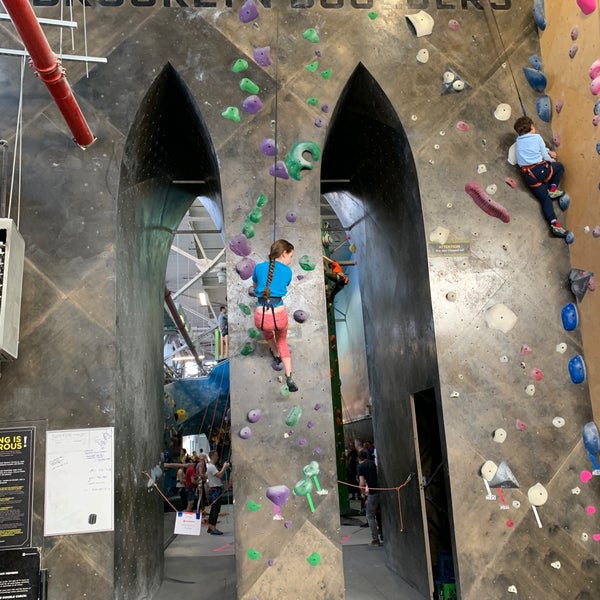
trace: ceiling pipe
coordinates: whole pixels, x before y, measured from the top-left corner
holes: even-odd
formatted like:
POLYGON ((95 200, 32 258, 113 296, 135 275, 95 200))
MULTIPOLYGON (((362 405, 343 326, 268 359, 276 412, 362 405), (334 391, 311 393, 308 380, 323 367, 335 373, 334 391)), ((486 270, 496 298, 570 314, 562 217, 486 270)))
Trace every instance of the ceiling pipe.
POLYGON ((171 291, 165 288, 164 298, 172 319, 182 336, 188 348, 191 352, 199 369, 199 373, 206 374, 202 361, 194 345, 182 319, 179 313, 171 295, 171 291))
POLYGON ((24 46, 31 58, 31 65, 47 87, 71 131, 77 144, 84 150, 96 140, 89 127, 74 96, 71 88, 65 76, 65 69, 61 66, 61 62, 52 50, 38 22, 34 12, 28 0, 1 0, 23 42, 24 46))

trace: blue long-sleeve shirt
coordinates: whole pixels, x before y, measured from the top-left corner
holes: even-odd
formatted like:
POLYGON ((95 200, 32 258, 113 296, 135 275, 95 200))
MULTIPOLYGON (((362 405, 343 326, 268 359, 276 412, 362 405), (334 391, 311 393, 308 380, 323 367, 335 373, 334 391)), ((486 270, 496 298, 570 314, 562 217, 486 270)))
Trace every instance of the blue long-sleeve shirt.
POLYGON ((535 164, 544 160, 551 161, 548 148, 546 147, 542 137, 536 133, 527 133, 517 137, 516 144, 516 153, 517 165, 522 166, 535 164))

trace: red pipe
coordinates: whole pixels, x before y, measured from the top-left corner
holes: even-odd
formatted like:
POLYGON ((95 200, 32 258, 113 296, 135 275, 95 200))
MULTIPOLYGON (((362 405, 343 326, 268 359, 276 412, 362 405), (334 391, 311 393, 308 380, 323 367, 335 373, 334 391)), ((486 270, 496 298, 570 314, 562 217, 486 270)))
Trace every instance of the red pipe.
POLYGON ((84 149, 93 143, 96 139, 90 129, 73 94, 72 90, 64 74, 65 72, 58 57, 54 54, 38 22, 34 12, 27 0, 1 0, 23 42, 25 47, 31 58, 31 64, 40 78, 45 84, 74 136, 75 142, 84 149))

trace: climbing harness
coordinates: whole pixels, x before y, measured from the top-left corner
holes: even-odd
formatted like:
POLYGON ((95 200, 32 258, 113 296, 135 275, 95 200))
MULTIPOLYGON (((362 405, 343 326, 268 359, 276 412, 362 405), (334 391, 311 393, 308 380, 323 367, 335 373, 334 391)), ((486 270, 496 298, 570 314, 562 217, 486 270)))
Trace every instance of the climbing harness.
POLYGON ((261 330, 265 329, 264 328, 264 323, 265 313, 269 308, 272 312, 274 327, 275 331, 279 331, 278 327, 277 327, 274 309, 277 307, 282 305, 282 297, 270 297, 268 298, 261 298, 258 300, 258 304, 262 309, 261 330))
POLYGON ((535 188, 540 186, 548 182, 552 178, 553 174, 553 169, 552 164, 545 160, 534 164, 521 166, 520 169, 524 175, 528 176, 532 179, 536 181, 536 183, 528 184, 530 188, 535 188), (542 180, 538 179, 532 171, 533 168, 543 165, 546 165, 549 170, 548 176, 542 180))

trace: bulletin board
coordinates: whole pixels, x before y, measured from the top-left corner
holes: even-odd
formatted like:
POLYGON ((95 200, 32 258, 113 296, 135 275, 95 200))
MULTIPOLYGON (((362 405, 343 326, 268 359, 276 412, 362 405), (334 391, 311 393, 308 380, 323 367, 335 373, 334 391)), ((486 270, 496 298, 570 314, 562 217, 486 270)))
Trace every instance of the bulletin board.
POLYGON ((107 531, 114 531, 114 427, 47 431, 46 446, 46 464, 44 534, 48 536, 107 531))

